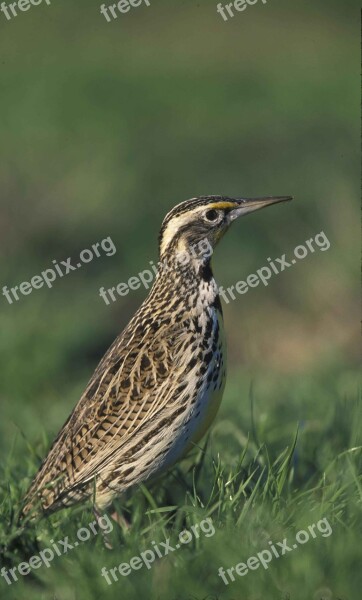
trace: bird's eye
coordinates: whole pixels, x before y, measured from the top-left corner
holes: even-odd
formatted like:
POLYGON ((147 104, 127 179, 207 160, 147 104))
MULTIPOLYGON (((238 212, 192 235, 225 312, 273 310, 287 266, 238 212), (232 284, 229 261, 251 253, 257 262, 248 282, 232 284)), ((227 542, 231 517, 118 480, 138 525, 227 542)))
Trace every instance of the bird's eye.
POLYGON ((219 215, 217 210, 213 209, 209 209, 205 214, 205 219, 210 222, 214 222, 218 219, 219 215))

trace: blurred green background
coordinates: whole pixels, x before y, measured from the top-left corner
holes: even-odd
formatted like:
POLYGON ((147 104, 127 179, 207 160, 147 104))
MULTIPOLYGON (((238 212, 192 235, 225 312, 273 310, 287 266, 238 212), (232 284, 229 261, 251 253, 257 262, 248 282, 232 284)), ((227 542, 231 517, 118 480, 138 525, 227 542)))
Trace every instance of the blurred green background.
MULTIPOLYGON (((216 11, 216 1, 153 0, 108 24, 99 13, 100 2, 52 1, 8 21, 0 14, 1 121, 0 286, 14 287, 47 269, 110 235, 118 250, 113 257, 102 256, 80 269, 11 305, 0 295, 0 448, 3 465, 11 463, 12 483, 25 488, 36 467, 29 458, 29 446, 41 456, 75 404, 99 359, 145 297, 145 289, 136 290, 108 307, 99 296, 99 288, 117 285, 157 261, 157 234, 164 215, 175 203, 202 194, 245 196, 292 194, 296 201, 251 216, 234 226, 216 251, 213 270, 220 285, 230 286, 278 256, 292 253, 295 247, 323 230, 332 245, 328 251, 314 253, 270 281, 269 287, 260 286, 223 307, 229 347, 229 379, 207 453, 229 466, 244 447, 249 433, 276 455, 292 442, 298 422, 301 428, 294 479, 300 491, 336 457, 358 443, 356 428, 358 385, 358 275, 359 263, 358 196, 358 2, 271 0, 251 6, 225 23, 216 11), (254 425, 251 420, 250 384, 252 388, 254 425)), ((312 580, 308 598, 326 588, 331 595, 319 598, 352 600, 358 587, 351 570, 358 546, 353 534, 348 557, 351 573, 334 584, 346 538, 342 537, 332 563, 312 580)), ((239 599, 237 587, 229 592, 210 582, 203 586, 191 572, 183 594, 175 579, 160 598, 206 597, 239 599)), ((74 582, 51 598, 93 598, 91 590, 74 582)), ((265 597, 270 581, 258 591, 243 588, 243 600, 286 598, 283 587, 265 597)), ((299 580, 306 568, 304 561, 291 577, 295 589, 289 599, 299 598, 299 580)), ((58 584, 54 567, 49 586, 55 593, 58 584)), ((180 585, 186 581, 185 566, 178 566, 180 585)), ((225 566, 238 563, 229 548, 225 566)), ((342 531, 351 524, 340 512, 342 531)), ((226 549, 220 541, 219 564, 226 549)), ((5 496, 9 483, 3 475, 5 496)), ((310 557, 309 547, 299 551, 310 557)))

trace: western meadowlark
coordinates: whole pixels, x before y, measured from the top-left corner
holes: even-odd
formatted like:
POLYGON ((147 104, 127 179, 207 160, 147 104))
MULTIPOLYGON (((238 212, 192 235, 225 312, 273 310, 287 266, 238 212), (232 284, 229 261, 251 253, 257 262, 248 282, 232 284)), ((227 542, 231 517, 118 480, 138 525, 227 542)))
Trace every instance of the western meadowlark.
POLYGON ((80 400, 58 435, 35 477, 25 498, 22 516, 46 514, 81 501, 93 498, 96 509, 103 510, 120 494, 171 466, 199 441, 213 420, 220 404, 226 377, 222 311, 217 286, 210 265, 212 250, 233 221, 238 217, 270 205, 292 199, 288 197, 272 197, 241 199, 217 196, 203 196, 179 204, 166 215, 159 236, 159 269, 150 293, 122 333, 116 339, 97 367, 80 400))

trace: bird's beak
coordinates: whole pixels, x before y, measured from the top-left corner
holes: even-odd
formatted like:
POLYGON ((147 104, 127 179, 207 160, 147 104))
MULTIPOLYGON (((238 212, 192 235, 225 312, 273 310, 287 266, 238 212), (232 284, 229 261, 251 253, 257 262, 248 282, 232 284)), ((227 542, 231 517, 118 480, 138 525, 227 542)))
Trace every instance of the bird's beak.
POLYGON ((234 220, 240 216, 243 216, 250 213, 265 207, 278 203, 292 200, 294 198, 290 196, 268 196, 270 197, 245 198, 235 199, 235 208, 230 211, 229 216, 230 221, 234 220))

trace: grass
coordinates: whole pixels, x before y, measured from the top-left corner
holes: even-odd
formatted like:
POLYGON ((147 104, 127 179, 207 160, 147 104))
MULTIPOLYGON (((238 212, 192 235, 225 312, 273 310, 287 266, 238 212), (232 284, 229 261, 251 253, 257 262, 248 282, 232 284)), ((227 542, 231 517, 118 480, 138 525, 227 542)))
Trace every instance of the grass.
MULTIPOLYGON (((55 558, 50 565, 33 571, 33 579, 25 575, 8 587, 2 578, 0 584, 7 599, 50 600, 95 600, 114 597, 177 600, 236 599, 255 600, 267 598, 287 600, 355 600, 359 591, 358 564, 362 556, 360 543, 362 498, 360 420, 360 403, 353 397, 338 400, 333 406, 322 405, 314 412, 315 420, 296 421, 278 399, 278 390, 275 386, 268 398, 269 410, 266 414, 255 390, 249 392, 249 401, 236 408, 234 398, 247 382, 234 377, 228 386, 225 407, 211 437, 188 458, 161 479, 137 490, 116 507, 131 524, 130 529, 115 523, 111 535, 113 550, 106 550, 101 535, 95 535, 66 554, 55 558), (208 519, 212 519, 215 535, 203 535, 164 557, 156 559, 149 570, 145 566, 127 576, 116 575, 120 580, 109 586, 100 572, 103 566, 110 570, 168 539, 174 548, 180 532, 208 519), (297 533, 326 518, 333 532, 326 537, 321 534, 271 562, 267 569, 249 570, 246 576, 237 577, 226 586, 218 575, 219 568, 229 569, 268 548, 271 540, 276 547, 286 538, 291 548, 297 533)), ((1 473, 1 543, 7 545, 16 534, 16 517, 20 499, 36 466, 38 453, 45 454, 45 443, 35 450, 19 435, 1 473), (19 464, 19 452, 27 459, 19 464)), ((21 546, 7 556, 9 564, 16 565, 68 536, 70 542, 77 540, 77 530, 93 521, 91 509, 81 506, 60 513, 27 528, 21 535, 21 546)), ((299 389, 290 392, 290 402, 298 405, 299 389)), ((307 415, 311 407, 299 398, 300 405, 307 415)))
MULTIPOLYGON (((3 16, 0 42, 3 87, 0 103, 3 125, 1 150, 0 263, 1 285, 15 286, 49 267, 53 259, 63 260, 109 235, 117 246, 116 256, 99 260, 10 306, 1 295, 0 326, 0 546, 7 546, 16 534, 16 519, 22 497, 46 450, 80 395, 99 359, 146 295, 142 289, 108 307, 99 299, 99 288, 112 286, 143 270, 156 256, 156 235, 163 216, 175 203, 205 192, 237 195, 292 194, 296 200, 283 210, 271 210, 247 220, 231 231, 215 254, 215 274, 220 285, 231 286, 267 263, 267 257, 290 256, 294 247, 323 230, 332 244, 328 252, 315 254, 276 278, 224 307, 229 353, 229 375, 224 399, 208 443, 158 481, 150 483, 123 500, 120 508, 133 525, 127 530, 116 525, 112 533, 113 551, 106 550, 100 534, 10 586, 0 576, 0 598, 7 600, 100 600, 147 598, 153 600, 352 600, 360 596, 361 532, 361 417, 357 378, 359 359, 357 296, 358 249, 358 110, 356 22, 359 8, 356 0, 307 3, 303 0, 258 3, 225 24, 216 12, 216 1, 154 0, 150 6, 108 25, 99 15, 99 3, 63 1, 22 14, 7 24, 3 16), (102 565, 112 568, 169 537, 173 544, 181 530, 212 517, 215 535, 201 536, 173 553, 109 586, 100 573, 102 565), (219 567, 230 568, 285 538, 289 539, 325 517, 334 531, 330 537, 319 536, 269 564, 225 586, 218 574, 219 567)), ((7 561, 13 566, 52 545, 50 540, 75 540, 78 529, 94 520, 89 507, 76 507, 26 529, 7 561)))

